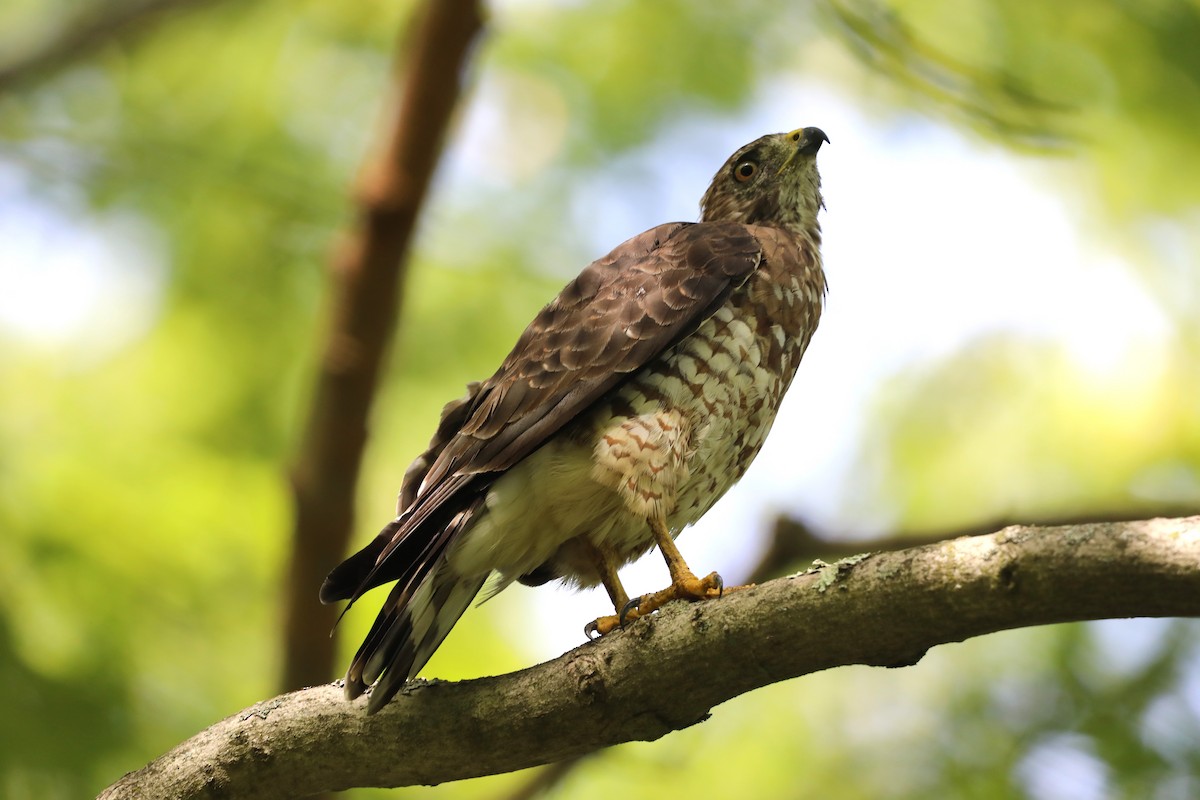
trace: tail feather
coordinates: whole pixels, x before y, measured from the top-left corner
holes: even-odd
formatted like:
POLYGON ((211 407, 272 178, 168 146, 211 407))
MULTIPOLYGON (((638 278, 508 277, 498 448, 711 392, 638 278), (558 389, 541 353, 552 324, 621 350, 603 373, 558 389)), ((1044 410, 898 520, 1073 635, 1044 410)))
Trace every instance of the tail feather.
POLYGON ((333 571, 322 588, 322 599, 348 597, 352 602, 368 589, 391 580, 397 581, 347 671, 345 689, 350 700, 364 692, 367 686, 376 683, 368 705, 368 714, 379 710, 425 665, 482 587, 487 575, 460 575, 445 558, 449 547, 468 527, 475 514, 483 507, 484 497, 480 494, 455 514, 433 516, 416 529, 400 532, 408 519, 403 516, 387 526, 368 546, 333 571))
MULTIPOLYGON (((401 523, 401 519, 397 518, 387 525, 371 542, 356 553, 346 559, 329 573, 321 587, 319 597, 322 604, 330 604, 339 600, 349 599, 389 580, 386 576, 377 576, 381 579, 370 587, 363 583, 376 566, 380 555, 392 540, 401 523)), ((399 576, 392 576, 392 580, 399 576)))
POLYGON ((365 657, 377 649, 385 633, 392 629, 398 620, 394 598, 398 590, 398 586, 392 593, 379 614, 347 670, 344 689, 346 698, 351 701, 364 693, 368 684, 363 679, 363 669, 365 657))
POLYGON ((352 664, 351 673, 357 674, 360 686, 375 683, 368 702, 368 713, 373 714, 387 704, 407 681, 422 669, 469 606, 487 577, 460 577, 445 562, 426 577, 401 611, 389 614, 374 641, 368 640, 352 664))

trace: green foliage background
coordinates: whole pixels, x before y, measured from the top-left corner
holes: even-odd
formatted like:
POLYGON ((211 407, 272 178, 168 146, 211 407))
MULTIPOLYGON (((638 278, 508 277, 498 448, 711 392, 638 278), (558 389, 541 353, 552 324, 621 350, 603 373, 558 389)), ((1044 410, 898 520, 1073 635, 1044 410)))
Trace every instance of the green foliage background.
MULTIPOLYGON (((27 203, 134 256, 124 267, 153 291, 113 303, 79 335, 49 344, 0 329, 0 709, 0 795, 12 798, 78 797, 94 792, 215 720, 276 691, 280 582, 290 517, 283 468, 294 444, 325 319, 326 262, 350 211, 349 186, 369 144, 395 41, 412 3, 202 3, 0 93, 0 210, 6 216, 27 203)), ((423 223, 362 487, 364 528, 373 525, 444 401, 490 370, 537 307, 607 242, 586 241, 563 216, 634 167, 624 156, 663 143, 683 126, 736 118, 769 81, 798 75, 824 82, 877 118, 922 114, 1021 151, 1045 153, 1048 179, 1080 210, 1081 225, 1130 257, 1174 324, 1167 367, 1133 416, 1128 403, 1103 401, 1115 384, 1092 387, 1053 342, 968 341, 948 358, 881 382, 853 502, 885 509, 901 529, 989 519, 1025 481, 1023 514, 1130 510, 1139 504, 1130 484, 1148 469, 1163 468, 1192 488, 1200 485, 1200 158, 1200 6, 1187 0, 1144 2, 713 2, 604 2, 497 2, 473 69, 465 116, 485 108, 495 126, 493 159, 484 171, 453 143, 423 223), (956 410, 986 426, 946 424, 956 410)), ((652 797, 663 792, 772 797, 1190 797, 1200 795, 1200 636, 1193 623, 1153 623, 1131 656, 1122 647, 1123 628, 1080 626, 1008 633, 932 653, 914 670, 847 669, 769 688, 718 709, 712 721, 654 744, 621 747, 584 761, 554 795, 652 797), (1098 779, 1057 795, 1037 782, 1056 772, 1098 779)), ((437 666, 448 677, 525 663, 503 618, 537 595, 510 597, 468 617, 437 666)), ((20 57, 80 11, 80 3, 17 0, 0 9, 0 64, 20 57)), ((499 797, 524 777, 502 776, 408 794, 499 797)), ((650 198, 628 232, 662 221, 650 198)))

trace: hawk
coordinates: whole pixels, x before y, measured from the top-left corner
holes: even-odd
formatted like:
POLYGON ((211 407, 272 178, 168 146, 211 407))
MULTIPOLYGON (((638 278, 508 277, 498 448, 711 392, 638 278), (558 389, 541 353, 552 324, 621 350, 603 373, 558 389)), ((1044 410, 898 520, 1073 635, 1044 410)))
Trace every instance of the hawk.
POLYGON ((495 373, 446 406, 427 450, 412 463, 403 478, 395 517, 370 544, 332 570, 319 592, 322 602, 355 601, 374 586, 396 582, 346 674, 345 693, 352 700, 373 684, 367 713, 377 712, 422 668, 481 589, 486 599, 516 581, 532 586, 558 578, 582 588, 603 584, 615 610, 587 625, 587 635, 602 635, 675 599, 697 600, 719 596, 724 586, 717 572, 699 579, 687 566, 673 538, 698 519, 741 477, 760 449, 818 322, 826 286, 819 249, 818 210, 823 207, 816 156, 827 135, 816 127, 761 137, 736 151, 717 172, 702 199, 699 223, 667 222, 632 238, 584 269, 533 320, 495 373), (667 589, 630 600, 617 571, 655 547, 664 555, 672 581, 667 589))

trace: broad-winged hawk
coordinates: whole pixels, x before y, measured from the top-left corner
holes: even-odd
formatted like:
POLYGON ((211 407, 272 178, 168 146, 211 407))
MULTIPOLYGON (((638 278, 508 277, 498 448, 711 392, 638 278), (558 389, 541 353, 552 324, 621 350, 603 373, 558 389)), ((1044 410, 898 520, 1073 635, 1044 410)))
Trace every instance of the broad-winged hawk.
POLYGON ((352 699, 377 680, 367 710, 375 712, 421 669, 489 579, 488 597, 516 581, 534 586, 557 578, 579 586, 604 585, 616 611, 587 625, 588 632, 602 634, 675 598, 694 600, 717 596, 723 588, 717 573, 698 579, 685 564, 672 538, 702 515, 740 478, 761 447, 820 317, 825 287, 817 214, 822 205, 816 155, 827 136, 815 127, 761 137, 735 152, 717 172, 703 198, 700 222, 661 224, 625 242, 589 266, 537 315, 495 374, 446 406, 431 444, 404 474, 396 518, 370 543, 331 572, 321 589, 321 601, 355 600, 374 586, 396 582, 347 673, 346 692, 352 699), (672 581, 670 588, 630 601, 616 571, 657 546, 666 558, 672 581))

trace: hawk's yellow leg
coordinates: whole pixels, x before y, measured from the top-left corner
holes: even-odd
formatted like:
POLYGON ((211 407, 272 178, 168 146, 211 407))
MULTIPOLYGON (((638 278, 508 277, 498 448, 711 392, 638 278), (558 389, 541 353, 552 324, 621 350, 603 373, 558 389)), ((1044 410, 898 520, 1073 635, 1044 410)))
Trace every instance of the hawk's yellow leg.
POLYGON ((648 521, 660 551, 664 556, 673 582, 666 589, 622 603, 618 600, 625 595, 610 561, 597 551, 600 558, 597 563, 601 576, 617 613, 599 618, 585 626, 585 634, 605 635, 626 622, 651 613, 670 601, 676 599, 695 601, 719 597, 725 591, 721 576, 714 571, 702 579, 696 577, 684 560, 662 519, 650 518, 648 521))
POLYGON ((588 550, 601 581, 605 588, 615 609, 620 610, 629 604, 629 598, 618 577, 614 554, 585 540, 588 550))

